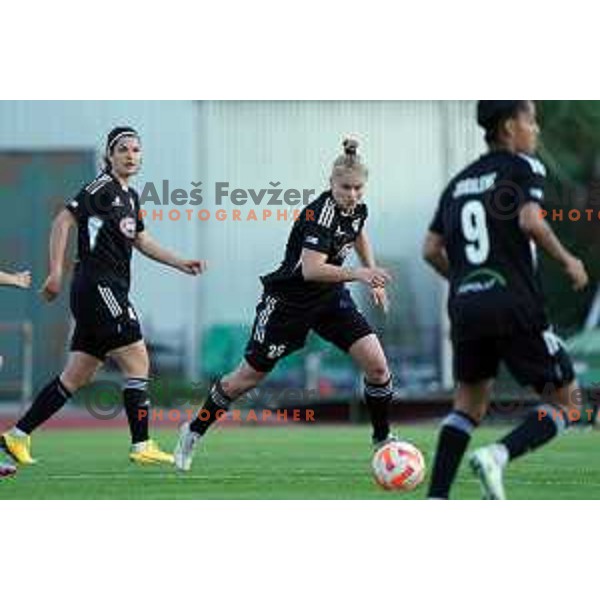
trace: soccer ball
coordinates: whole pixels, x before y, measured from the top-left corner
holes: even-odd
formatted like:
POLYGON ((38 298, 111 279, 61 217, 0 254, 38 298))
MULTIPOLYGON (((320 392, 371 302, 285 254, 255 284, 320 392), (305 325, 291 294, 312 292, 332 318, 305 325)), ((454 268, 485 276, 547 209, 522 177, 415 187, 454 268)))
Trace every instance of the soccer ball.
POLYGON ((414 490, 423 481, 425 474, 425 463, 422 453, 412 444, 402 441, 391 441, 377 450, 372 459, 372 469, 375 480, 380 486, 387 490, 408 491, 414 490))

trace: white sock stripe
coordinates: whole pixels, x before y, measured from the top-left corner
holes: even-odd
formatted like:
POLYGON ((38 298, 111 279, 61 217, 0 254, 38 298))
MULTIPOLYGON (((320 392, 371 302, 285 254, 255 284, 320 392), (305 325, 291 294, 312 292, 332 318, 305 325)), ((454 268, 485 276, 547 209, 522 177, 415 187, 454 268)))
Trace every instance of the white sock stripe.
POLYGON ((59 378, 57 381, 57 388, 59 392, 63 398, 68 399, 70 398, 72 394, 67 389, 62 383, 59 378))
POLYGON ((448 426, 463 432, 470 435, 475 427, 472 421, 467 418, 459 413, 451 412, 442 422, 442 427, 448 426))
POLYGON ((130 389, 147 390, 149 385, 149 380, 140 378, 129 378, 124 382, 123 389, 130 389))
POLYGON ((366 394, 372 397, 379 398, 389 396, 393 393, 393 389, 392 380, 390 379, 388 383, 384 386, 369 383, 365 381, 365 385, 364 390, 366 394))
POLYGON ((217 384, 212 386, 210 392, 210 396, 213 402, 219 406, 224 409, 228 408, 231 402, 229 398, 225 397, 217 388, 217 384))

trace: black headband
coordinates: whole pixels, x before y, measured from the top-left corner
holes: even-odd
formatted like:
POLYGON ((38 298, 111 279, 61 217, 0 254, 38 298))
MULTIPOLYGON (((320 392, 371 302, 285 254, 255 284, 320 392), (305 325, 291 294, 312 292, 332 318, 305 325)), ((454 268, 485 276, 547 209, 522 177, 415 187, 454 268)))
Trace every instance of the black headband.
POLYGON ((125 137, 134 137, 139 138, 139 135, 136 130, 130 127, 117 127, 110 131, 107 137, 106 151, 108 155, 109 154, 117 142, 121 139, 125 137))

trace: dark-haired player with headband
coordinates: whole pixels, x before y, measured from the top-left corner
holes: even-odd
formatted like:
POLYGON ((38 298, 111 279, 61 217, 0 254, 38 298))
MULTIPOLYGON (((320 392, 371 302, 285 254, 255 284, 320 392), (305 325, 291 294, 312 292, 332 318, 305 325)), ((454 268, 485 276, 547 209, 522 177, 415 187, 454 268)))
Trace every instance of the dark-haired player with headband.
POLYGON ((39 393, 28 410, 13 427, 0 438, 6 449, 19 464, 31 464, 30 434, 59 410, 76 391, 92 381, 98 369, 108 356, 116 363, 123 376, 123 399, 132 438, 130 458, 136 464, 173 463, 173 456, 162 451, 148 434, 148 395, 149 361, 137 314, 129 299, 131 257, 133 247, 149 258, 190 275, 199 275, 206 265, 201 260, 186 260, 161 247, 148 233, 141 218, 138 194, 130 185, 130 180, 140 169, 142 150, 139 134, 131 127, 117 127, 108 134, 105 155, 105 169, 66 204, 54 220, 50 238, 50 272, 40 292, 47 301, 53 301, 61 291, 69 230, 76 225, 78 232, 78 259, 71 285, 70 305, 75 324, 68 361, 62 373, 47 384, 39 393))
POLYGON ((386 284, 389 280, 388 273, 377 266, 365 226, 368 206, 363 202, 368 172, 357 152, 358 143, 354 140, 345 140, 343 153, 334 163, 330 180, 331 188, 323 193, 303 210, 291 230, 283 260, 278 269, 262 278, 264 292, 256 310, 256 317, 243 360, 236 370, 226 375, 215 383, 196 419, 182 426, 174 455, 176 466, 185 472, 191 468, 194 448, 213 422, 228 409, 231 402, 254 388, 264 380, 279 360, 304 346, 307 335, 311 330, 352 357, 365 374, 365 398, 373 426, 373 443, 377 446, 391 439, 388 420, 388 407, 392 394, 391 374, 379 340, 355 305, 344 283, 357 281, 369 286, 375 304, 387 309, 386 284), (352 250, 356 252, 363 266, 359 268, 343 267, 344 260, 352 250))
POLYGON ((489 150, 450 181, 442 195, 424 243, 423 257, 450 285, 448 308, 450 320, 456 390, 453 410, 442 423, 429 489, 429 498, 448 498, 451 486, 472 433, 486 413, 493 384, 500 363, 504 362, 518 383, 543 395, 544 404, 531 412, 522 423, 495 444, 479 449, 471 456, 470 465, 480 480, 485 499, 505 499, 503 472, 508 463, 546 444, 569 426, 569 409, 579 408, 580 397, 572 364, 562 342, 549 328, 537 265, 536 245, 540 247, 560 264, 576 290, 584 289, 589 278, 582 262, 564 248, 540 213, 544 199, 545 167, 534 155, 539 133, 535 106, 532 101, 503 101, 478 101, 478 123, 484 130, 489 150))

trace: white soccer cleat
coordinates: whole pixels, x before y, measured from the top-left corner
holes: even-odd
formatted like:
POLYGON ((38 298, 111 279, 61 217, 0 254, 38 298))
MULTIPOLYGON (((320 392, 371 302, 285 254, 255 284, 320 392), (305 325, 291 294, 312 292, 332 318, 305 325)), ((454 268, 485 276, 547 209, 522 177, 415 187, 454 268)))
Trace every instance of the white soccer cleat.
POLYGON ((483 494, 483 499, 490 500, 506 500, 503 481, 503 465, 498 456, 498 454, 493 446, 488 446, 475 451, 471 456, 469 460, 469 464, 475 475, 479 478, 483 494))
POLYGON ((188 421, 180 427, 179 436, 176 447, 174 451, 174 458, 176 468, 182 471, 190 471, 192 464, 194 451, 196 443, 200 440, 201 436, 191 430, 188 421))

